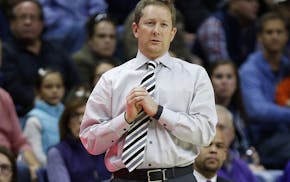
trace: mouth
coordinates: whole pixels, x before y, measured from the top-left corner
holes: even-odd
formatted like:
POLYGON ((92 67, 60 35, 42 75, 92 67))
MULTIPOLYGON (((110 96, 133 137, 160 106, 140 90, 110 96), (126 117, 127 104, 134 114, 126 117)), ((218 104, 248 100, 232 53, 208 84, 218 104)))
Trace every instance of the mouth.
POLYGON ((152 39, 149 41, 156 43, 160 43, 161 41, 156 39, 152 39))

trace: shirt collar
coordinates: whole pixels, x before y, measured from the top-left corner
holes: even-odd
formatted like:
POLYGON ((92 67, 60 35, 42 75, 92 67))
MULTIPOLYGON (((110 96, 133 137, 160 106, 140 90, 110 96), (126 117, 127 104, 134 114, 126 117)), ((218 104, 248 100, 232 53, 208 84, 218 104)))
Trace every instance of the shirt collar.
MULTIPOLYGON (((138 50, 137 54, 136 59, 133 59, 132 64, 134 69, 138 69, 139 68, 145 64, 149 61, 149 57, 148 59, 145 55, 142 54, 140 50, 138 50)), ((170 53, 166 52, 165 54, 160 57, 159 57, 153 61, 157 61, 166 67, 170 68, 171 70, 173 67, 173 66, 170 60, 171 59, 173 58, 168 54, 170 53)))
POLYGON ((205 178, 203 175, 198 172, 199 171, 194 170, 194 175, 197 181, 200 182, 207 182, 205 181, 210 180, 212 182, 217 182, 217 176, 216 174, 213 178, 209 179, 205 178))

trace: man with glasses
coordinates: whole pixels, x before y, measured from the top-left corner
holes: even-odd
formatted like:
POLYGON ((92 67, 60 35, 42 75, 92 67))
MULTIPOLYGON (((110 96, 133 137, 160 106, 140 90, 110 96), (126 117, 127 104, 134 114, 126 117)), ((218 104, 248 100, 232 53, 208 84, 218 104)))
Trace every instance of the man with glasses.
POLYGON ((35 95, 34 94, 34 85, 40 68, 51 68, 60 71, 63 75, 65 82, 66 89, 68 90, 80 82, 75 66, 66 53, 60 48, 51 43, 42 40, 42 34, 44 30, 43 23, 43 13, 40 4, 34 0, 22 0, 13 5, 12 10, 12 14, 10 18, 10 24, 12 35, 13 36, 3 47, 3 64, 0 71, 3 72, 3 88, 7 90, 12 97, 15 104, 18 116, 22 117, 32 108, 35 95))

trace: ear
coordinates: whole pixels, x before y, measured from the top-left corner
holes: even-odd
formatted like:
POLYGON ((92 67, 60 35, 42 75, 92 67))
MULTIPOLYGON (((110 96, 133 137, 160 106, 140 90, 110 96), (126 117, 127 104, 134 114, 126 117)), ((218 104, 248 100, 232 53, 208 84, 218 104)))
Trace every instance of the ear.
POLYGON ((138 39, 138 23, 137 25, 134 21, 132 24, 132 31, 136 39, 137 37, 138 39))
POLYGON ((171 31, 170 40, 172 42, 174 38, 177 31, 177 28, 175 27, 173 27, 171 31))

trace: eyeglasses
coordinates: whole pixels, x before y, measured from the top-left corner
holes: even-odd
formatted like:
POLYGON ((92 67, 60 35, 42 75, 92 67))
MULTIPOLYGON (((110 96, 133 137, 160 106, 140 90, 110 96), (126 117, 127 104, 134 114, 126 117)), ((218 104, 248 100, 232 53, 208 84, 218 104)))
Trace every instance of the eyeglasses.
POLYGON ((17 19, 21 21, 26 21, 28 19, 32 21, 33 22, 41 20, 42 19, 38 16, 32 15, 22 14, 24 15, 16 16, 16 20, 17 19))
POLYGON ((100 39, 106 39, 104 38, 115 39, 116 37, 116 35, 114 34, 95 34, 94 36, 100 39))
POLYGON ((11 174, 12 170, 12 169, 11 165, 7 164, 0 164, 0 174, 7 175, 11 174))

